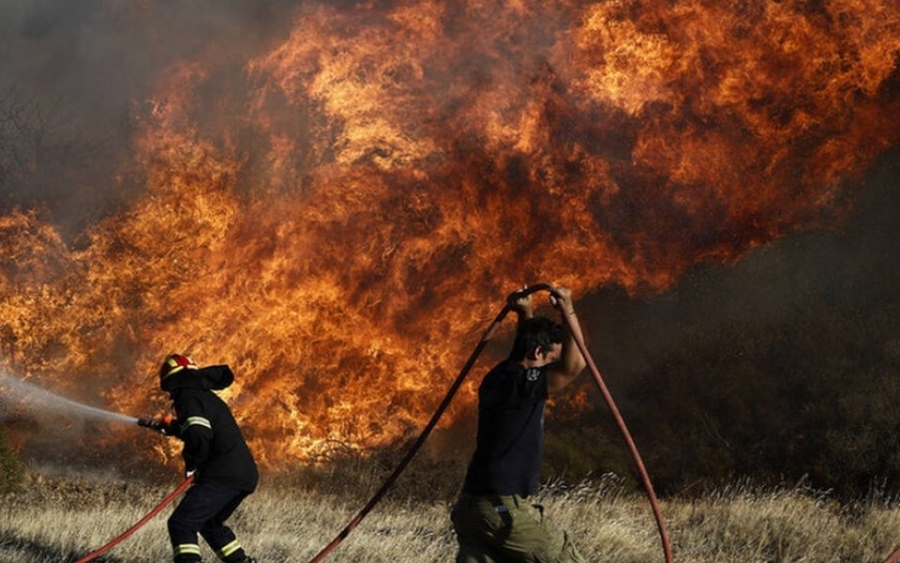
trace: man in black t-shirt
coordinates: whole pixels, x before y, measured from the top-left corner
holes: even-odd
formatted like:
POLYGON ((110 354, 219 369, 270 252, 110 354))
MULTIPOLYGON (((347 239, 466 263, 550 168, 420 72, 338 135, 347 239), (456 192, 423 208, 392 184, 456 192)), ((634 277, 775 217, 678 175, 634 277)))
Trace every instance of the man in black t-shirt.
MULTIPOLYGON (((519 316, 515 341, 509 357, 493 368, 485 377, 479 389, 478 424, 476 449, 469 465, 461 495, 451 514, 459 545, 456 563, 475 563, 502 562, 580 563, 584 560, 566 534, 554 526, 543 516, 543 507, 529 503, 527 498, 537 492, 542 459, 544 405, 550 393, 559 391, 573 381, 585 367, 585 361, 566 326, 544 317, 533 317, 531 295, 513 300, 510 304, 519 316)), ((569 289, 557 288, 558 297, 550 299, 562 315, 568 315, 573 327, 580 332, 569 289)))

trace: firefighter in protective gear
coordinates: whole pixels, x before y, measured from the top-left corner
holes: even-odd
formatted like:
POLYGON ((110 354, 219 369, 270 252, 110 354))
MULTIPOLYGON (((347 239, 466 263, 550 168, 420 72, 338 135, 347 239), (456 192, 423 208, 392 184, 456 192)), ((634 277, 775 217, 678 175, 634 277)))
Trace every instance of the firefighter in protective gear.
POLYGON ((213 391, 225 389, 234 381, 234 374, 226 364, 199 368, 187 355, 170 354, 160 367, 160 387, 172 397, 176 419, 167 424, 165 434, 178 436, 184 442, 183 455, 186 476, 194 476, 194 482, 168 520, 168 531, 173 546, 175 563, 193 563, 202 561, 198 537, 199 533, 224 563, 253 563, 225 522, 258 484, 258 470, 252 455, 228 406, 213 391))

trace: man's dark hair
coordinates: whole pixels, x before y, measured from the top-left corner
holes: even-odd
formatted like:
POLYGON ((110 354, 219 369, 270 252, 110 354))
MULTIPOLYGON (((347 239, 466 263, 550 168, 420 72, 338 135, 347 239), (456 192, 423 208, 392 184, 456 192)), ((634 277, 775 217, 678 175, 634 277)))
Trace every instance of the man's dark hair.
POLYGON ((564 342, 565 331, 562 325, 546 317, 539 316, 521 320, 518 326, 515 340, 509 358, 514 361, 520 361, 525 358, 538 346, 545 351, 550 349, 553 344, 564 342))

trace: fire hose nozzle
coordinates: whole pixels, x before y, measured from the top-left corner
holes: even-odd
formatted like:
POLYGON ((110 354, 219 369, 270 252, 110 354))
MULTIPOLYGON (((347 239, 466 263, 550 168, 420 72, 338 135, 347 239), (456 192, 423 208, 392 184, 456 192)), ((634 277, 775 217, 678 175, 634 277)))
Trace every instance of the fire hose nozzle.
POLYGON ((159 432, 165 435, 175 435, 175 427, 172 416, 168 416, 162 420, 148 419, 138 419, 137 424, 140 426, 148 428, 159 432))

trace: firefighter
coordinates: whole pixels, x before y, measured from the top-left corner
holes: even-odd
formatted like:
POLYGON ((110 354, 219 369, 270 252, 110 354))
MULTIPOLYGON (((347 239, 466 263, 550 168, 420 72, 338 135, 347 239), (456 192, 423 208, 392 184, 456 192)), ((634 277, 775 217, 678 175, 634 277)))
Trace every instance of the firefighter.
POLYGON ((193 483, 167 522, 175 563, 193 563, 202 561, 198 538, 198 532, 224 563, 255 563, 254 559, 248 557, 232 531, 225 523, 246 497, 254 491, 258 483, 258 470, 252 455, 228 406, 212 391, 226 389, 235 379, 228 365, 217 365, 200 368, 186 355, 170 354, 160 367, 160 386, 172 398, 176 419, 160 425, 159 430, 167 435, 174 435, 184 442, 183 453, 186 477, 194 476, 193 483))
MULTIPOLYGON (((509 304, 519 317, 514 345, 508 357, 488 372, 480 385, 476 447, 468 468, 462 492, 451 515, 459 546, 456 563, 527 562, 584 563, 584 559, 566 532, 556 527, 545 515, 542 506, 531 503, 528 497, 537 492, 542 459, 544 407, 549 396, 567 386, 581 373, 586 364, 565 324, 547 318, 533 316, 531 296, 522 297, 512 294, 509 304)), ((581 331, 573 307, 571 293, 567 288, 557 288, 559 296, 551 299, 561 315, 567 315, 575 330, 581 331)))

